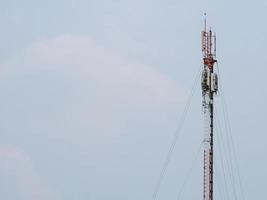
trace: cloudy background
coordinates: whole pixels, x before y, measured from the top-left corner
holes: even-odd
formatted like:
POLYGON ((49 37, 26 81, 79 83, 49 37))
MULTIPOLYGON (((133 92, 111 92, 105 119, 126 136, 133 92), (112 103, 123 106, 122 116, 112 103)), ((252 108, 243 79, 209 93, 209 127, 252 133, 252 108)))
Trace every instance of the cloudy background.
MULTIPOLYGON (((228 106, 229 117, 245 195, 247 199, 264 199, 267 176, 266 98, 267 28, 267 4, 264 0, 248 1, 231 1, 153 0, 62 0, 32 1, 1 0, 0 6, 0 199, 11 200, 137 200, 150 200, 170 145, 201 63, 200 32, 203 26, 203 13, 207 11, 209 23, 217 33, 217 51, 224 95, 228 106)), ((187 118, 183 128, 159 194, 159 199, 176 199, 180 195, 181 199, 202 199, 202 158, 200 154, 189 177, 186 174, 202 141, 203 127, 200 87, 197 86, 187 118)), ((219 178, 217 188, 222 182, 219 178)), ((216 188, 216 196, 220 196, 216 188)))

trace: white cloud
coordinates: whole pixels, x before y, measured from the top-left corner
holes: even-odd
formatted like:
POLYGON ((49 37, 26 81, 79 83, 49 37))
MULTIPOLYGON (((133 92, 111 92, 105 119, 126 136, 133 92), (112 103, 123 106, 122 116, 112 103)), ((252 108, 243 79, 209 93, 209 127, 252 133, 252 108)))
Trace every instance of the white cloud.
MULTIPOLYGON (((15 64, 10 64, 6 66, 5 74, 2 74, 3 100, 2 121, 4 131, 14 133, 14 135, 7 135, 7 144, 9 137, 35 156, 46 156, 50 158, 39 158, 40 174, 53 174, 52 178, 47 178, 47 184, 57 182, 64 190, 62 195, 60 187, 54 189, 64 197, 82 188, 65 186, 65 182, 70 180, 58 171, 51 171, 45 167, 48 159, 55 169, 63 169, 75 177, 71 181, 79 181, 79 177, 85 177, 90 183, 90 179, 108 182, 102 172, 107 170, 108 176, 113 176, 113 164, 120 163, 122 159, 128 160, 128 156, 124 157, 121 153, 133 156, 131 160, 124 162, 125 167, 132 167, 138 149, 134 150, 131 148, 137 144, 142 148, 158 143, 151 144, 151 136, 163 132, 165 136, 175 125, 174 119, 169 119, 168 116, 173 117, 179 106, 183 104, 185 93, 175 81, 149 66, 127 60, 115 52, 102 46, 99 42, 87 37, 62 36, 34 43, 25 50, 20 61, 15 64), (96 166, 93 174, 83 167, 92 164, 96 166), (82 163, 79 169, 73 160, 82 163), (25 140, 20 140, 22 134, 25 140), (46 151, 49 146, 50 154, 46 151), (65 87, 72 87, 70 90, 65 87)), ((29 167, 23 169, 17 180, 20 185, 26 199, 50 200, 50 193, 35 172, 31 163, 24 154, 17 154, 15 149, 16 156, 10 160, 15 164, 8 165, 7 169, 17 165, 16 158, 21 158, 23 163, 28 163, 29 167)), ((121 191, 124 176, 120 178, 117 188, 121 191)), ((0 150, 0 161, 6 159, 1 157, 7 155, 0 150)), ((86 191, 88 187, 84 185, 82 190, 86 191)))
POLYGON ((41 41, 34 44, 26 50, 25 59, 25 64, 29 66, 57 67, 70 68, 76 73, 78 73, 96 86, 96 94, 102 97, 97 100, 103 99, 106 101, 110 100, 116 104, 115 102, 141 106, 142 108, 159 107, 171 107, 175 104, 180 104, 184 99, 185 93, 182 89, 178 87, 176 82, 151 67, 138 63, 128 61, 123 58, 117 53, 100 45, 99 42, 87 37, 62 36, 55 38, 41 41))
POLYGON ((121 120, 125 118, 125 113, 138 112, 142 115, 146 112, 155 112, 159 115, 163 112, 168 113, 170 109, 175 110, 184 103, 185 95, 185 91, 174 81, 167 76, 149 66, 135 62, 129 61, 125 59, 117 53, 109 49, 102 46, 101 43, 96 41, 88 37, 64 36, 45 40, 33 44, 25 50, 24 57, 24 65, 35 69, 37 68, 52 70, 56 69, 62 71, 69 70, 81 79, 85 80, 84 84, 91 86, 92 90, 83 92, 87 92, 93 97, 85 108, 83 108, 86 120, 92 122, 99 132, 118 132, 121 126, 121 120))
POLYGON ((0 172, 6 174, 8 179, 14 180, 14 186, 18 186, 13 188, 12 193, 18 193, 21 198, 27 200, 45 200, 49 199, 53 200, 57 199, 53 193, 45 186, 38 175, 35 170, 31 159, 27 153, 21 149, 14 147, 8 147, 0 146, 0 172), (18 187, 18 190, 13 189, 18 187))

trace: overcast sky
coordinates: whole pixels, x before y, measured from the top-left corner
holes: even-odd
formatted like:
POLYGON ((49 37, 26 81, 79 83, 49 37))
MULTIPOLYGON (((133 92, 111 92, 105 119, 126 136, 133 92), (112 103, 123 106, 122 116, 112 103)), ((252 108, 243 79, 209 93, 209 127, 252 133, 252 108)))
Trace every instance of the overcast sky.
MULTIPOLYGON (((235 144, 243 187, 246 199, 264 199, 266 195, 267 165, 266 157, 267 149, 266 122, 267 106, 266 69, 267 57, 267 2, 263 0, 248 1, 232 0, 217 1, 169 0, 50 0, 43 1, 29 0, 2 0, 0 6, 0 199, 13 200, 144 200, 151 199, 162 166, 196 75, 201 64, 200 34, 203 27, 203 14, 207 12, 209 24, 217 35, 217 55, 223 92, 227 104, 233 139, 235 144)), ((159 199, 177 199, 181 191, 181 199, 202 199, 202 154, 198 155, 189 177, 186 175, 202 141, 203 131, 200 86, 199 82, 192 103, 159 194, 159 199)), ((220 199, 219 189, 223 179, 218 178, 215 187, 216 198, 220 199)), ((219 94, 217 107, 221 107, 219 94)))

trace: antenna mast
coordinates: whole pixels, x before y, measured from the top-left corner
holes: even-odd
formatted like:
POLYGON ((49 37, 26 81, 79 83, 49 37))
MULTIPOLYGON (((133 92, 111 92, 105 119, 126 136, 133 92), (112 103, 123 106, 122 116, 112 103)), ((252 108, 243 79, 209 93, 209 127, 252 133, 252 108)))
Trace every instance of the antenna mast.
POLYGON ((206 13, 205 16, 204 25, 204 29, 202 32, 202 42, 203 64, 203 68, 201 84, 202 88, 202 92, 203 100, 202 104, 204 113, 205 130, 204 139, 204 171, 203 196, 204 200, 213 200, 213 171, 214 173, 213 166, 213 154, 214 156, 213 149, 213 135, 214 101, 214 95, 216 95, 218 90, 218 80, 217 75, 214 71, 214 63, 217 63, 216 56, 216 37, 211 30, 207 31, 206 22, 206 13))

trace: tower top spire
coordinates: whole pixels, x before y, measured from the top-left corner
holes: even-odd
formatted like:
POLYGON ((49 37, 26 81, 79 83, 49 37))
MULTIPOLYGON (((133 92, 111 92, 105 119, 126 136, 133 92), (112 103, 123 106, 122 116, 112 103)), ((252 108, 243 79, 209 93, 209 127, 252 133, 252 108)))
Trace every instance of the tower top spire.
POLYGON ((202 32, 202 49, 203 59, 204 65, 210 67, 208 68, 213 69, 213 66, 216 61, 217 63, 216 56, 216 38, 215 34, 213 34, 212 30, 207 31, 207 26, 206 13, 204 13, 204 29, 202 32))
POLYGON ((206 21, 207 23, 206 18, 207 14, 205 12, 204 14, 204 31, 206 31, 206 23, 207 25, 206 21))

